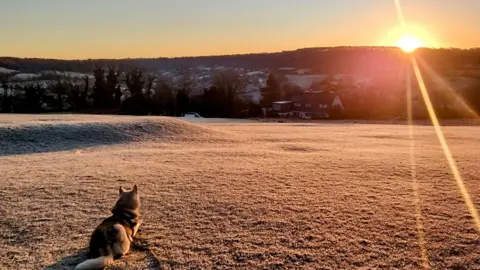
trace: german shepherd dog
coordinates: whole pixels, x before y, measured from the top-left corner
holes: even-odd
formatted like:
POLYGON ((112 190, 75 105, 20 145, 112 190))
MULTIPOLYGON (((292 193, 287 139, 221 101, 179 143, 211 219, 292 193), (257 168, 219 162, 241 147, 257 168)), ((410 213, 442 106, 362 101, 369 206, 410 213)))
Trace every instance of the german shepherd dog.
POLYGON ((89 259, 76 266, 75 270, 101 269, 112 264, 117 259, 128 253, 132 242, 142 222, 139 213, 140 201, 136 184, 132 190, 124 190, 121 186, 119 190, 119 197, 115 205, 111 210, 113 215, 107 218, 96 228, 91 236, 89 247, 89 259))

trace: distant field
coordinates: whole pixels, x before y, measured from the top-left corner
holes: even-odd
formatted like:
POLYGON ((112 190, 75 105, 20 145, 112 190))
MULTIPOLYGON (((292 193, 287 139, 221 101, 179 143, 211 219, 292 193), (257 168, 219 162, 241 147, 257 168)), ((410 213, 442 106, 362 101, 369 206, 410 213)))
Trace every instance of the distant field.
MULTIPOLYGON (((0 269, 70 269, 84 258, 89 236, 96 225, 106 216, 116 199, 119 184, 127 187, 137 183, 142 198, 144 222, 132 253, 118 261, 113 269, 233 269, 422 269, 421 247, 427 252, 424 259, 432 269, 480 269, 480 235, 476 230, 447 164, 432 127, 419 125, 414 128, 414 144, 410 143, 407 126, 344 122, 340 123, 262 123, 250 121, 206 120, 187 122, 177 119, 157 117, 91 116, 75 115, 41 116, 31 115, 0 115, 0 168, 1 176, 0 203, 0 269), (411 170, 417 174, 418 198, 415 191, 411 170), (419 226, 423 226, 425 245, 420 244, 419 226)), ((449 126, 443 129, 456 161, 476 206, 480 208, 480 127, 449 126)))

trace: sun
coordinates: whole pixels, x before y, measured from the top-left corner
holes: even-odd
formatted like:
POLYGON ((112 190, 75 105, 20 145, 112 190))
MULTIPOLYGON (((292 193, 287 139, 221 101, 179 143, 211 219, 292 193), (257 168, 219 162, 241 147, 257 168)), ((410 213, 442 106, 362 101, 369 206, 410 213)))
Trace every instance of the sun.
POLYGON ((408 53, 410 53, 416 50, 417 48, 425 46, 424 45, 424 43, 420 39, 415 36, 411 35, 404 35, 397 41, 395 45, 400 48, 404 51, 408 53))

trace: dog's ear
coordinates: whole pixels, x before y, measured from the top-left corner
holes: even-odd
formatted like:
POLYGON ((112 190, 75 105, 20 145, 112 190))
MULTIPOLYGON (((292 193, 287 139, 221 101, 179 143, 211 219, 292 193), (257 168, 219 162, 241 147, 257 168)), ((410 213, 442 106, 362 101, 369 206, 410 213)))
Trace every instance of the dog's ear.
POLYGON ((125 192, 125 191, 121 185, 119 188, 119 194, 121 194, 125 192))
POLYGON ((137 185, 134 185, 133 190, 134 194, 135 193, 139 192, 137 190, 137 185))

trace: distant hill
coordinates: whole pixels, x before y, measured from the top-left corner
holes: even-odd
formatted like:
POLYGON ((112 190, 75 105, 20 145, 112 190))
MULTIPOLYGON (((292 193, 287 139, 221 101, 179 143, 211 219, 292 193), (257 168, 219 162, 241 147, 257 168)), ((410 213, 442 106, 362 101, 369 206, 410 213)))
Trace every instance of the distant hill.
MULTIPOLYGON (((216 66, 233 67, 252 69, 273 69, 289 67, 299 69, 303 68, 311 69, 313 73, 332 74, 339 73, 374 74, 380 72, 401 70, 409 56, 397 48, 391 47, 329 47, 327 48, 309 48, 272 53, 214 56, 163 58, 113 59, 64 60, 50 59, 28 58, 0 57, 0 67, 25 73, 35 73, 47 70, 54 70, 76 72, 91 72, 96 65, 102 65, 106 66, 113 65, 123 69, 140 68, 146 71, 171 70, 171 69, 204 66, 216 66)), ((435 69, 457 69, 461 70, 480 69, 480 48, 472 49, 432 49, 422 48, 415 53, 435 69)))

